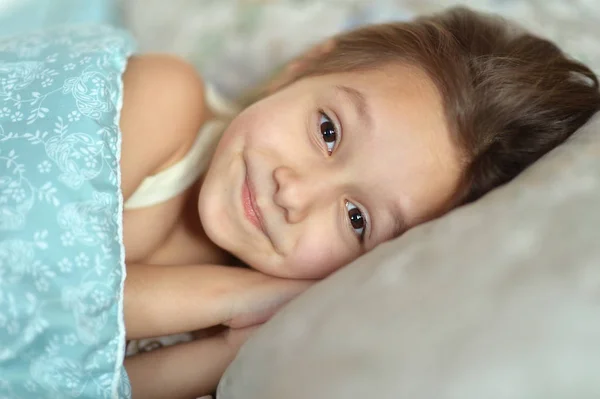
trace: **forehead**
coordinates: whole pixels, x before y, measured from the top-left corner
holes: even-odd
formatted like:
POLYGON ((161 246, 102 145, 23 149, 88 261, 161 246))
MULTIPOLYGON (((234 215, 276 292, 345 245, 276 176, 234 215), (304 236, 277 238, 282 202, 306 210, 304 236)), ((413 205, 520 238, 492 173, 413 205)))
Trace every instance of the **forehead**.
POLYGON ((392 65, 371 71, 346 73, 324 76, 323 93, 341 108, 340 113, 349 121, 346 132, 352 144, 346 145, 352 148, 352 160, 362 168, 365 178, 372 181, 373 189, 381 198, 386 197, 404 211, 408 224, 412 225, 435 216, 447 208, 460 183, 461 171, 459 152, 447 126, 441 95, 429 77, 423 72, 415 67, 400 65, 392 65), (365 101, 365 107, 358 107, 346 90, 340 90, 341 87, 360 93, 365 101), (368 112, 370 123, 359 117, 361 112, 368 112))
POLYGON ((445 132, 447 127, 441 95, 431 79, 420 69, 407 65, 389 65, 374 70, 343 73, 324 76, 326 84, 321 86, 326 89, 347 88, 362 94, 370 105, 369 110, 374 118, 383 122, 390 122, 408 124, 425 132, 445 132))

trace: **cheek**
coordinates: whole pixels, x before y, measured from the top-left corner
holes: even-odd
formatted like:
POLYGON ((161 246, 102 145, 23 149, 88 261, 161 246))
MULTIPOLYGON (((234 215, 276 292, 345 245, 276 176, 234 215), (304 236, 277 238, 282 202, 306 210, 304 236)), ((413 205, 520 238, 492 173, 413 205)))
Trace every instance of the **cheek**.
POLYGON ((278 151, 287 151, 289 147, 296 147, 301 144, 301 141, 304 137, 308 117, 307 108, 300 99, 293 101, 283 96, 269 98, 252 106, 238 121, 240 127, 244 129, 245 133, 245 138, 249 146, 260 148, 271 148, 278 151))
POLYGON ((311 234, 299 240, 294 250, 285 261, 285 265, 296 278, 324 278, 336 270, 345 265, 359 255, 350 251, 342 242, 337 240, 333 241, 325 236, 311 234))
POLYGON ((250 110, 245 110, 231 121, 225 130, 219 141, 218 145, 213 156, 216 157, 229 150, 241 150, 241 145, 245 142, 253 123, 254 119, 252 114, 248 112, 250 110))

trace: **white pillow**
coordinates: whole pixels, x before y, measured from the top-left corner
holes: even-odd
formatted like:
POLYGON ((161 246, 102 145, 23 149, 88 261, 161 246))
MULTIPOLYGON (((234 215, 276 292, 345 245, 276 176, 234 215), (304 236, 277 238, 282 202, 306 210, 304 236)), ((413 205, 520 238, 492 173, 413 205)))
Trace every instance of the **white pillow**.
POLYGON ((413 230, 371 252, 309 290, 265 325, 244 347, 220 383, 218 399, 409 399, 600 399, 600 113, 579 132, 509 184, 493 192, 477 202, 413 230))

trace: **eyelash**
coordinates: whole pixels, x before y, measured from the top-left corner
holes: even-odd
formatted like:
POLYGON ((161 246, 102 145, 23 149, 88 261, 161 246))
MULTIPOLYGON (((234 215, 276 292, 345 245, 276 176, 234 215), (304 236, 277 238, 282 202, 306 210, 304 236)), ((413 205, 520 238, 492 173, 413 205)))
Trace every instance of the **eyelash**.
POLYGON ((332 155, 333 152, 337 146, 337 141, 339 140, 338 135, 339 137, 339 129, 333 121, 324 111, 320 110, 319 113, 319 118, 318 127, 321 138, 325 144, 327 149, 328 155, 332 155), (325 133, 323 132, 322 125, 325 123, 330 124, 334 134, 334 139, 336 143, 329 149, 329 142, 324 138, 325 133))
MULTIPOLYGON (((337 126, 327 114, 323 111, 319 109, 319 119, 318 128, 321 135, 321 140, 326 144, 328 154, 330 157, 338 146, 339 136, 339 130, 337 126), (326 140, 325 135, 330 133, 333 129, 333 137, 334 143, 330 149, 329 145, 331 142, 326 140), (324 123, 328 123, 330 125, 325 129, 321 128, 324 123)), ((362 243, 363 243, 367 228, 370 225, 367 219, 366 214, 360 207, 349 201, 345 201, 346 214, 348 218, 351 229, 355 231, 360 228, 354 228, 348 214, 356 208, 360 213, 360 217, 363 221, 364 226, 359 229, 362 231, 357 235, 362 243)), ((354 216, 359 216, 355 214, 354 216)))

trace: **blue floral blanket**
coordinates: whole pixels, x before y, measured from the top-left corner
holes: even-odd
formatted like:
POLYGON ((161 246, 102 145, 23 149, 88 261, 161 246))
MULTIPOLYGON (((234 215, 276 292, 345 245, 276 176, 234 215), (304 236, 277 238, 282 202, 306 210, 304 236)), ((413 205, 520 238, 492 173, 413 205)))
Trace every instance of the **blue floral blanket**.
POLYGON ((128 381, 122 365, 125 342, 122 302, 125 274, 122 238, 122 204, 119 163, 120 151, 119 116, 122 103, 122 74, 133 48, 133 42, 127 33, 105 26, 71 26, 0 39, 0 398, 110 398, 131 396, 128 381))

